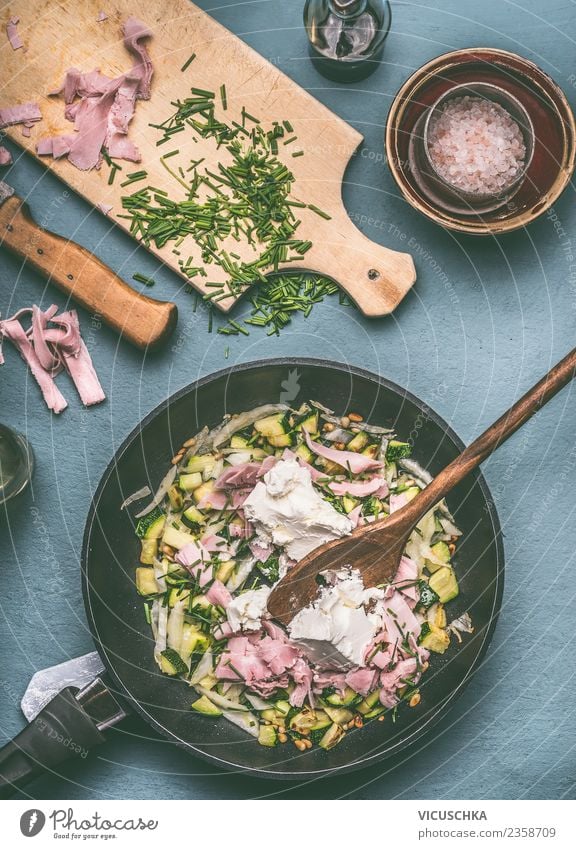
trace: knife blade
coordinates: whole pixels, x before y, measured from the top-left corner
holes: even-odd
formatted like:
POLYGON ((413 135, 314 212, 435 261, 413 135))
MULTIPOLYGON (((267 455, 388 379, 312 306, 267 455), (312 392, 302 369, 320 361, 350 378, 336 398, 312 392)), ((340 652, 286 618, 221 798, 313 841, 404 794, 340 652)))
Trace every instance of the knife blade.
POLYGON ((156 347, 164 342, 176 327, 178 309, 174 303, 158 301, 136 292, 88 250, 43 228, 35 222, 27 206, 7 183, 0 181, 0 246, 7 248, 46 276, 48 280, 69 295, 82 306, 117 331, 121 336, 142 349, 156 347))
POLYGON ((104 664, 96 651, 90 653, 38 671, 32 676, 21 701, 21 708, 27 720, 31 723, 53 698, 69 686, 82 690, 86 687, 104 671, 104 664))

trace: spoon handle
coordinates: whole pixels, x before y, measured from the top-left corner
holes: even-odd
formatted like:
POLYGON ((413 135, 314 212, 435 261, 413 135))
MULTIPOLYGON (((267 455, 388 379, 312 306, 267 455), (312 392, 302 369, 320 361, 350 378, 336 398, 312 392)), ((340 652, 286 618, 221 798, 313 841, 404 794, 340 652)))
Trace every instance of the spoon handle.
POLYGON ((573 379, 576 373, 576 349, 574 349, 554 367, 531 389, 441 472, 434 479, 418 496, 393 515, 396 520, 393 524, 400 524, 412 527, 474 469, 479 465, 565 386, 573 379))

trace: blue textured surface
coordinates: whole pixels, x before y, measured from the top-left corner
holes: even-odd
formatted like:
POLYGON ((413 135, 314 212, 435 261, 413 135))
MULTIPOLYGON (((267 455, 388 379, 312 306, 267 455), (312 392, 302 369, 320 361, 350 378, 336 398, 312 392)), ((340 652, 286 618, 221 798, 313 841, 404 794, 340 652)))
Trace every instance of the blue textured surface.
MULTIPOLYGON (((299 2, 274 0, 221 4, 204 0, 201 5, 365 134, 366 144, 348 169, 344 200, 353 220, 378 219, 372 227, 360 225, 371 238, 398 250, 412 249, 419 273, 418 286, 390 319, 370 322, 331 299, 276 340, 255 332, 247 339, 208 335, 205 310, 191 311, 191 300, 179 281, 93 210, 27 157, 18 158, 9 179, 43 224, 89 248, 128 281, 136 270, 156 276, 155 297, 177 300, 180 308, 179 354, 169 350, 145 358, 81 315, 84 333, 109 399, 106 404, 85 413, 71 388, 63 387, 71 406, 61 417, 52 419, 17 354, 6 345, 7 364, 0 373, 0 419, 27 434, 36 451, 37 467, 33 487, 0 522, 0 731, 7 739, 24 726, 18 702, 33 671, 91 650, 81 597, 78 559, 85 517, 93 489, 117 445, 140 419, 171 392, 225 365, 224 348, 230 344, 229 363, 283 355, 323 356, 372 369, 403 385, 432 405, 468 441, 574 345, 576 305, 575 215, 572 186, 557 204, 554 214, 535 223, 528 231, 486 241, 457 238, 428 223, 402 201, 380 156, 385 117, 395 91, 414 68, 443 51, 476 44, 515 50, 537 62, 559 82, 575 106, 574 50, 576 8, 569 1, 445 0, 440 4, 394 3, 394 22, 383 66, 365 82, 343 89, 320 78, 309 64, 299 2)), ((33 785, 30 793, 38 798, 239 798, 268 796, 314 798, 575 798, 576 683, 573 660, 576 532, 574 523, 575 455, 574 388, 568 389, 484 465, 505 532, 507 574, 503 611, 488 659, 439 732, 393 769, 386 766, 297 788, 217 773, 155 737, 135 719, 109 734, 109 742, 96 753, 33 785)), ((0 307, 4 315, 33 302, 65 304, 64 298, 14 259, 2 253, 0 307)))

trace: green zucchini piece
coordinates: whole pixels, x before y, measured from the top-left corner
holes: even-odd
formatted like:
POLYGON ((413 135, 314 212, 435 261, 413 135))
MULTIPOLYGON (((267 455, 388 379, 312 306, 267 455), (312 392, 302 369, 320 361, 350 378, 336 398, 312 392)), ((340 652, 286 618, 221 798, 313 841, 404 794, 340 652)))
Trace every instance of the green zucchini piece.
POLYGON ((335 707, 326 705, 324 709, 326 713, 332 722, 342 726, 344 726, 354 718, 354 713, 350 710, 346 708, 335 707))
POLYGON ((439 600, 439 596, 429 584, 427 581, 419 581, 418 585, 419 593, 419 605, 425 609, 429 608, 439 600))
POLYGON ((147 565, 152 565, 158 553, 158 540, 154 539, 149 540, 147 539, 141 539, 141 548, 140 563, 147 565))
POLYGON ((176 676, 188 673, 188 668, 178 652, 171 648, 166 648, 161 654, 161 658, 160 663, 162 671, 166 674, 172 676, 176 676))
POLYGON ((163 537, 163 543, 178 550, 182 549, 186 545, 195 541, 195 538, 190 534, 180 530, 171 525, 165 529, 163 537))
POLYGON ((191 492, 201 486, 203 481, 201 472, 192 472, 194 473, 181 474, 179 480, 179 487, 186 492, 191 492))
POLYGON ((221 716, 222 712, 207 696, 203 696, 191 704, 191 709, 203 715, 210 716, 221 716))
MULTIPOLYGON (((431 550, 434 554, 436 558, 446 564, 450 562, 451 555, 447 543, 443 541, 439 541, 431 547, 431 550)), ((442 567, 437 563, 435 563, 426 558, 425 563, 426 568, 431 572, 435 572, 442 567)))
POLYGON ((360 431, 353 437, 347 445, 345 449, 356 452, 360 452, 365 449, 369 441, 369 435, 362 431, 360 431))
POLYGON ((340 707, 352 705, 361 700, 361 697, 355 691, 348 687, 343 694, 335 693, 331 694, 324 700, 333 706, 340 707))
POLYGON ((436 653, 443 654, 448 648, 450 644, 450 636, 446 631, 434 625, 428 623, 424 623, 421 632, 419 640, 420 645, 436 653))
POLYGON ((206 454, 204 455, 194 455, 188 460, 186 468, 188 473, 205 473, 207 474, 212 471, 216 463, 216 458, 211 454, 206 454))
POLYGON ((369 694, 356 706, 356 710, 361 714, 365 716, 372 711, 379 702, 380 689, 378 689, 373 691, 369 694))
POLYGON ((198 526, 206 524, 206 519, 203 513, 194 506, 193 505, 184 510, 182 517, 183 522, 192 529, 197 529, 198 526))
POLYGON ((156 580, 153 568, 143 567, 138 567, 136 570, 136 585, 138 593, 143 596, 158 594, 159 590, 156 580))
POLYGON ((457 597, 459 593, 458 583, 453 569, 449 566, 444 566, 435 571, 429 578, 429 583, 430 587, 437 595, 440 602, 446 603, 457 597))
POLYGON ((248 439, 239 434, 234 434, 231 439, 230 443, 230 447, 236 449, 248 448, 250 447, 248 439))
POLYGON ((396 440, 391 440, 388 444, 386 454, 386 458, 387 462, 396 462, 397 460, 406 458, 410 456, 412 452, 412 449, 409 443, 403 442, 396 440))
POLYGON ((297 419, 294 428, 298 431, 306 431, 310 434, 315 434, 318 432, 319 416, 318 412, 312 412, 314 413, 307 412, 301 417, 297 419))
POLYGON ((271 725, 261 725, 259 729, 258 741, 261 746, 272 747, 277 746, 278 740, 276 729, 271 725))
POLYGON ((314 456, 312 452, 306 444, 302 444, 297 447, 295 452, 297 456, 298 456, 306 462, 312 464, 314 459, 314 456))
POLYGON ((290 424, 289 417, 286 413, 279 413, 259 420, 255 422, 254 427, 256 431, 267 438, 280 436, 289 432, 291 428, 290 424))
POLYGON ((161 509, 157 507, 148 514, 140 519, 137 524, 135 530, 136 535, 141 539, 146 538, 158 538, 153 535, 149 536, 148 533, 149 529, 153 526, 155 526, 159 519, 165 519, 165 515, 161 509))
POLYGON ((334 747, 342 740, 345 735, 345 733, 342 727, 335 723, 328 728, 328 729, 322 738, 319 742, 319 746, 324 749, 328 750, 334 747))
POLYGON ((284 433, 274 436, 267 437, 268 441, 273 447, 277 448, 294 447, 297 443, 298 440, 296 432, 290 431, 291 432, 284 433))

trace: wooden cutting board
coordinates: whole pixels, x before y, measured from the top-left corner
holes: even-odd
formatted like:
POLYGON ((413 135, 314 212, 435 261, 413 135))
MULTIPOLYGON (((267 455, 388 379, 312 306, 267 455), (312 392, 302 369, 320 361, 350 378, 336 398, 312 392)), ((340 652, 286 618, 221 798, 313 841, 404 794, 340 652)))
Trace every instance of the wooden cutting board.
MULTIPOLYGON (((241 120, 242 108, 261 119, 263 128, 271 128, 273 121, 290 121, 299 140, 292 147, 280 148, 280 157, 296 177, 292 197, 319 207, 332 217, 328 222, 310 210, 298 210, 301 223, 295 237, 313 242, 300 267, 331 277, 345 289, 367 316, 385 315, 395 308, 416 281, 412 256, 392 251, 367 239, 351 222, 342 203, 342 182, 347 164, 362 141, 361 135, 208 15, 186 0, 146 0, 146 4, 125 0, 16 0, 3 8, 0 36, 0 107, 37 100, 44 118, 33 128, 30 139, 23 136, 20 126, 7 129, 8 136, 35 156, 35 144, 41 136, 71 131, 72 124, 65 120, 63 99, 46 95, 59 87, 67 69, 73 66, 85 72, 97 67, 108 76, 116 76, 130 68, 133 60, 122 45, 122 22, 136 14, 155 34, 148 44, 154 67, 151 101, 139 101, 129 134, 142 153, 141 165, 119 161, 123 168, 109 187, 109 167, 82 173, 64 159, 56 162, 50 156, 37 158, 90 203, 112 205, 109 215, 124 230, 129 224, 122 217, 121 196, 146 185, 140 182, 128 189, 120 187, 122 175, 144 168, 148 173, 147 182, 181 199, 183 190, 160 164, 160 156, 173 148, 181 152, 169 160, 171 166, 188 167, 190 160, 202 157, 214 168, 223 157, 212 139, 194 141, 180 132, 175 145, 156 146, 160 134, 148 124, 162 122, 175 111, 170 102, 189 97, 191 86, 218 92, 225 82, 229 107, 218 116, 227 121, 241 120), (5 23, 13 16, 20 16, 19 32, 26 49, 13 51, 5 35, 5 23), (197 57, 183 73, 181 68, 193 51, 197 57), (299 158, 291 157, 296 146, 306 152, 299 158), (97 22, 100 9, 108 15, 107 21, 97 22)), ((180 274, 172 242, 164 248, 150 250, 166 264, 180 274)), ((179 248, 181 256, 194 255, 202 264, 191 236, 179 248)), ((232 249, 247 260, 254 256, 249 246, 239 248, 235 241, 232 249)), ((211 265, 210 280, 225 280, 225 273, 211 265)), ((227 312, 236 298, 230 297, 217 305, 227 312)))

